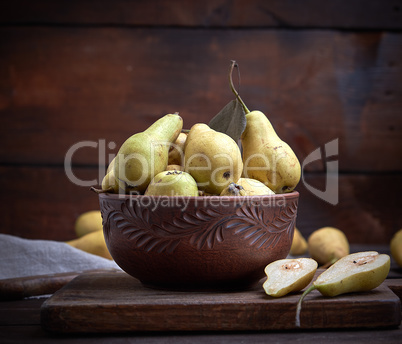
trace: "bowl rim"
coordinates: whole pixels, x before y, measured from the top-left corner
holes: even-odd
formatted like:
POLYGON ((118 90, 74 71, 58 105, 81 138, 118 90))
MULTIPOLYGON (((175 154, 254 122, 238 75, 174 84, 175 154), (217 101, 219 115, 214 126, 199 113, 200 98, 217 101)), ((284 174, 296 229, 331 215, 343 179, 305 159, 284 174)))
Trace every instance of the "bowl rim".
POLYGON ((184 212, 190 204, 191 207, 202 208, 210 207, 214 208, 221 207, 225 208, 230 207, 246 206, 251 207, 259 206, 266 207, 282 207, 293 201, 299 202, 299 191, 293 191, 289 193, 268 195, 238 196, 222 196, 218 195, 204 196, 163 196, 139 195, 121 194, 99 193, 99 202, 116 202, 125 203, 129 202, 130 206, 141 207, 156 209, 158 206, 174 209, 179 208, 184 212))
POLYGON ((104 192, 106 193, 99 193, 99 197, 104 198, 118 199, 145 198, 153 198, 158 199, 162 198, 181 199, 193 200, 197 199, 201 200, 210 199, 215 199, 219 198, 220 199, 231 200, 248 199, 253 200, 261 198, 291 198, 298 197, 300 194, 296 189, 291 192, 279 194, 265 195, 259 195, 237 196, 222 196, 218 195, 198 196, 178 196, 156 195, 147 195, 112 193, 104 192))

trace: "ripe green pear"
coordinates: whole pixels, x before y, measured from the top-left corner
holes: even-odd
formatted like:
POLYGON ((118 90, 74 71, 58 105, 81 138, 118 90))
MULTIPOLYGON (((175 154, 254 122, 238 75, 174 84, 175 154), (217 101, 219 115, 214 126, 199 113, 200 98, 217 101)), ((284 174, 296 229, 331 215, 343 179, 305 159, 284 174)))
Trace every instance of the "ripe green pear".
POLYGON ((395 233, 391 239, 390 244, 390 251, 392 256, 400 268, 401 266, 402 268, 402 228, 395 233))
POLYGON ((181 132, 175 141, 170 147, 168 157, 168 165, 183 165, 184 157, 184 148, 187 137, 187 133, 185 133, 181 132))
POLYGON ((333 265, 326 270, 317 278, 313 284, 315 288, 324 296, 336 296, 345 293, 367 291, 376 288, 386 279, 390 269, 390 257, 386 254, 380 254, 374 251, 368 251, 351 254, 340 259, 333 265))
POLYGON ((184 171, 184 167, 181 165, 169 165, 166 167, 166 171, 172 170, 183 171, 184 171))
POLYGON ((294 231, 294 233, 292 243, 289 254, 293 256, 295 256, 302 255, 306 253, 308 249, 308 245, 306 240, 300 231, 295 226, 294 231))
POLYGON ((109 164, 106 171, 106 174, 114 170, 114 166, 116 158, 115 156, 109 164))
POLYGON ((181 131, 183 124, 182 118, 177 114, 167 114, 152 124, 149 128, 142 132, 133 135, 126 140, 120 148, 114 163, 114 174, 116 178, 125 184, 126 189, 140 193, 144 192, 154 176, 165 170, 168 164, 168 155, 170 146, 177 138, 181 131))
POLYGON ((221 196, 246 196, 247 194, 243 187, 239 185, 236 183, 232 182, 224 189, 222 191, 220 195, 221 196))
POLYGON ((102 216, 100 210, 92 210, 83 213, 78 216, 75 222, 74 227, 77 237, 81 237, 91 232, 103 230, 102 220, 102 216))
POLYGON ((332 264, 337 260, 349 254, 349 243, 345 234, 339 229, 332 227, 323 227, 310 234, 308 238, 308 250, 311 258, 315 259, 320 265, 332 264))
POLYGON ((267 278, 263 285, 263 289, 265 290, 266 294, 275 297, 281 297, 289 293, 299 291, 303 289, 312 281, 318 265, 316 261, 310 258, 299 258, 295 259, 283 259, 275 261, 267 265, 264 271, 267 276, 267 278))
POLYGON ((110 254, 105 241, 103 230, 100 230, 88 233, 76 239, 64 242, 71 246, 86 252, 106 258, 110 260, 114 260, 110 254))
POLYGON ((192 175, 196 181, 199 189, 207 193, 219 195, 231 182, 236 182, 241 176, 243 168, 241 153, 237 144, 230 136, 212 129, 205 124, 196 124, 190 130, 185 144, 184 165, 184 170, 192 175))
POLYGON ((279 138, 267 117, 261 111, 253 111, 246 114, 246 118, 247 122, 246 127, 241 137, 241 141, 243 149, 243 161, 244 167, 243 176, 261 181, 276 193, 282 193, 291 192, 297 185, 301 176, 301 167, 299 161, 290 146, 279 138))
POLYGON ((257 180, 249 178, 241 178, 235 183, 231 183, 221 192, 220 196, 252 196, 267 195, 271 195, 275 194, 274 192, 261 182, 257 180))
POLYGON ((114 174, 114 170, 113 169, 107 173, 103 179, 101 185, 102 192, 117 193, 125 193, 126 185, 125 187, 124 183, 118 180, 117 179, 114 174))
POLYGON ((156 175, 150 183, 145 191, 145 195, 152 196, 198 196, 198 189, 197 184, 193 177, 189 174, 185 172, 181 171, 173 170, 168 171, 164 171, 156 175))
POLYGON ((300 327, 300 314, 302 302, 306 295, 316 288, 322 295, 332 297, 347 293, 368 291, 377 287, 387 278, 390 268, 390 257, 386 254, 380 254, 375 251, 367 251, 350 254, 340 259, 321 274, 318 277, 313 283, 302 295, 298 302, 296 316, 296 326, 300 327))
POLYGON ((275 194, 271 189, 261 182, 255 179, 249 178, 241 178, 237 181, 236 185, 237 184, 243 187, 243 188, 246 192, 246 194, 250 196, 255 195, 271 195, 275 194))

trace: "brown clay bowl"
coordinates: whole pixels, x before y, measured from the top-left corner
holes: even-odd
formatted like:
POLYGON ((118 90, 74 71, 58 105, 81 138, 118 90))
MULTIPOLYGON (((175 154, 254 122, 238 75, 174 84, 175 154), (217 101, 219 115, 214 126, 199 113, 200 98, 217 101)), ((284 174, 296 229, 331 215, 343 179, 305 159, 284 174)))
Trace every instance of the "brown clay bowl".
POLYGON ((240 290, 252 287, 265 276, 264 269, 267 264, 287 256, 291 246, 296 218, 299 194, 296 192, 266 196, 226 196, 174 197, 161 196, 157 197, 108 194, 99 194, 105 239, 111 255, 117 264, 126 272, 141 281, 143 285, 153 288, 175 290, 240 290))

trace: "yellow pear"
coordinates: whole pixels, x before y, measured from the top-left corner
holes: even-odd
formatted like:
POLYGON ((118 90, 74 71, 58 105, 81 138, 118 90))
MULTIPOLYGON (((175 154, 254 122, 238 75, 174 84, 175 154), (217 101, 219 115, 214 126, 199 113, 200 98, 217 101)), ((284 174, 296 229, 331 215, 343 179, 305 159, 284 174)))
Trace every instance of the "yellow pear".
POLYGON ((275 193, 261 182, 254 179, 246 178, 241 178, 235 183, 231 183, 221 192, 221 196, 246 196, 271 195, 275 193))
POLYGON ((182 171, 172 170, 168 171, 164 171, 156 175, 150 183, 148 187, 145 192, 145 195, 152 196, 198 196, 198 189, 197 184, 193 177, 189 174, 182 171))
POLYGON ((243 187, 239 185, 236 183, 232 182, 224 189, 222 191, 220 195, 221 196, 247 196, 247 194, 243 187))
POLYGON ((321 265, 334 263, 337 260, 349 254, 349 243, 344 233, 340 230, 336 228, 332 227, 324 227, 315 231, 309 236, 308 241, 308 248, 310 256, 314 259, 321 265))
POLYGON ((196 124, 190 130, 185 145, 185 159, 184 170, 191 175, 196 180, 199 189, 211 194, 218 194, 232 182, 236 182, 241 176, 243 166, 240 149, 237 144, 230 136, 212 129, 205 124, 196 124))
POLYGON ((296 256, 305 254, 306 253, 308 249, 308 245, 306 240, 298 229, 295 226, 294 230, 294 234, 292 244, 290 250, 290 255, 296 256))
POLYGON ((106 172, 106 174, 114 170, 114 166, 116 158, 117 157, 114 157, 108 166, 106 172))
POLYGON ((283 193, 293 191, 300 179, 301 175, 301 169, 299 161, 290 146, 279 138, 267 117, 261 111, 252 111, 246 115, 247 125, 241 137, 241 141, 243 149, 243 158, 244 168, 243 175, 246 177, 256 179, 262 182, 276 193, 283 193))
POLYGON ((169 114, 164 116, 152 124, 149 128, 142 132, 133 135, 126 140, 120 148, 114 162, 114 174, 116 178, 124 183, 128 191, 143 193, 154 176, 159 173, 165 170, 168 164, 168 155, 170 146, 177 138, 182 130, 183 122, 182 118, 177 114, 169 114))
POLYGON ((106 258, 111 260, 113 259, 110 254, 106 245, 104 237, 103 231, 95 231, 87 234, 79 238, 65 242, 71 246, 86 252, 106 258))
POLYGON ((390 257, 385 254, 380 254, 374 251, 360 252, 351 254, 341 258, 337 262, 322 273, 313 283, 315 287, 322 294, 326 296, 336 296, 345 293, 367 291, 376 288, 386 279, 390 269, 390 257))
POLYGON ((241 178, 235 183, 237 184, 243 187, 243 188, 246 192, 247 195, 271 195, 275 194, 271 189, 261 182, 255 179, 249 178, 241 178))
POLYGON ((401 229, 395 233, 390 242, 390 248, 391 254, 394 260, 395 260, 399 267, 402 267, 402 229, 401 229))
POLYGON ((196 137, 202 132, 211 130, 209 126, 207 124, 203 123, 197 123, 192 126, 190 131, 187 133, 187 137, 185 142, 184 145, 184 151, 185 151, 188 144, 190 142, 193 140, 194 136, 196 137))
POLYGON ((371 290, 377 287, 387 278, 390 268, 390 257, 385 254, 380 254, 375 251, 370 251, 366 252, 359 252, 342 257, 330 267, 320 274, 308 289, 303 293, 298 302, 296 312, 296 326, 300 328, 300 315, 302 302, 306 295, 310 293, 312 290, 317 289, 322 295, 332 297, 346 293, 359 292, 363 292, 371 290))
POLYGON ((116 179, 114 172, 114 170, 112 170, 106 174, 102 181, 101 185, 102 191, 107 192, 115 193, 119 193, 119 192, 123 193, 125 192, 125 188, 124 183, 123 183, 116 179))
POLYGON ((88 211, 83 213, 79 215, 75 222, 74 227, 77 237, 81 237, 87 234, 95 231, 99 231, 103 229, 101 212, 98 210, 91 210, 93 211, 88 211))
POLYGON ((182 165, 184 160, 184 150, 185 142, 187 138, 187 133, 185 133, 181 132, 175 141, 170 147, 168 157, 168 165, 182 165))
POLYGON ((301 167, 299 161, 290 146, 279 138, 268 118, 260 111, 250 111, 236 90, 233 83, 232 76, 232 72, 237 65, 236 61, 231 61, 231 67, 229 73, 230 86, 237 99, 242 106, 246 115, 246 126, 241 137, 241 142, 243 150, 243 162, 244 168, 242 176, 248 178, 256 179, 267 185, 270 189, 276 193, 280 193, 291 192, 297 185, 301 176, 301 167))
POLYGON ((267 278, 263 285, 266 294, 275 297, 281 297, 291 292, 299 291, 305 288, 312 280, 317 269, 317 262, 310 258, 299 258, 295 259, 283 259, 275 261, 266 266, 264 271, 267 276, 267 278))
POLYGON ((174 165, 169 165, 166 167, 166 171, 175 170, 180 171, 184 171, 184 167, 180 165, 176 165, 172 164, 174 165))

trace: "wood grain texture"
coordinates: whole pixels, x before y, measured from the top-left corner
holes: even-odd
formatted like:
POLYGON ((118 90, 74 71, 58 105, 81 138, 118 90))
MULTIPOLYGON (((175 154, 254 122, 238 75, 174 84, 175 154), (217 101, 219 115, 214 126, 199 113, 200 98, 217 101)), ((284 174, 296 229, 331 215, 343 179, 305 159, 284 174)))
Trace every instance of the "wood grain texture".
MULTIPOLYGON (((87 187, 80 187, 70 182, 63 169, 42 167, 0 167, 0 180, 7 181, 9 189, 0 194, 1 213, 2 219, 1 232, 31 239, 45 239, 65 241, 75 238, 74 223, 80 214, 89 210, 99 209, 98 196, 87 187)), ((82 180, 91 180, 96 177, 97 170, 76 168, 73 173, 82 180)))
MULTIPOLYGON (((277 342, 287 344, 292 344, 296 342, 305 343, 320 343, 324 341, 330 344, 336 344, 342 342, 376 344, 380 342, 389 343, 399 343, 402 335, 402 327, 380 330, 374 329, 338 331, 333 329, 314 331, 278 331, 216 332, 194 332, 144 333, 112 334, 106 335, 101 333, 92 335, 68 336, 58 339, 66 343, 109 344, 110 342, 117 343, 134 343, 151 344, 155 343, 178 344, 208 344, 212 343, 231 344, 264 344, 268 342, 277 342)), ((54 343, 57 339, 43 330, 40 325, 40 308, 46 298, 39 299, 29 299, 0 303, 0 334, 3 342, 18 344, 28 342, 41 343, 54 343)))
POLYGON ((241 95, 251 109, 258 109, 267 114, 281 138, 290 144, 302 163, 315 149, 320 149, 322 158, 302 167, 309 182, 324 188, 326 166, 325 143, 339 139, 338 154, 328 160, 338 160, 341 176, 339 204, 335 207, 317 198, 303 183, 298 224, 306 234, 321 226, 331 224, 343 229, 352 242, 386 242, 400 226, 400 199, 388 190, 401 190, 402 102, 402 1, 355 0, 318 1, 213 0, 193 2, 183 0, 123 1, 16 0, 0 2, 0 145, 0 177, 5 189, 0 198, 2 224, 0 231, 25 237, 64 240, 73 238, 73 222, 81 212, 98 207, 98 200, 85 187, 73 185, 62 169, 70 151, 75 173, 82 179, 95 181, 100 178, 97 166, 107 164, 128 136, 145 129, 158 118, 166 113, 179 111, 187 128, 198 122, 208 122, 233 96, 228 86, 227 75, 230 59, 238 60, 241 73, 241 95))
MULTIPOLYGON (((402 279, 400 278, 396 279, 388 279, 384 281, 385 285, 387 285, 392 291, 395 295, 396 294, 400 299, 402 303, 402 279)), ((400 268, 399 271, 402 272, 402 268, 400 268)))
MULTIPOLYGON (((137 280, 122 272, 110 273, 82 274, 56 293, 41 306, 41 322, 44 329, 51 332, 62 333, 108 332, 119 333, 134 331, 250 331, 295 329, 296 305, 301 293, 289 294, 281 298, 274 298, 266 295, 260 283, 255 289, 239 292, 226 293, 212 292, 208 293, 202 292, 184 293, 149 289, 142 286, 137 280)), ((313 291, 304 301, 300 317, 302 329, 355 328, 362 328, 398 326, 401 321, 400 299, 384 285, 369 292, 341 295, 335 298, 324 297, 317 291, 313 291)))
MULTIPOLYGON (((339 203, 335 205, 330 204, 312 193, 313 188, 320 190, 325 190, 325 177, 320 174, 306 174, 297 187, 300 195, 296 225, 306 237, 313 231, 324 226, 334 226, 344 231, 351 243, 372 244, 388 244, 393 234, 399 229, 402 222, 402 216, 400 212, 395 210, 402 208, 401 199, 398 194, 394 192, 390 193, 387 188, 372 186, 379 185, 392 185, 396 190, 402 188, 402 177, 398 174, 364 175, 340 175, 339 180, 339 203)), ((2 219, 1 232, 32 239, 68 240, 75 237, 74 222, 79 215, 87 210, 99 209, 99 203, 98 196, 89 190, 89 186, 78 186, 69 179, 62 168, 40 167, 0 167, 0 180, 8 181, 3 186, 3 190, 0 194, 0 215, 2 219)), ((97 181, 99 170, 92 168, 74 167, 72 171, 77 178, 83 181, 97 181)))
MULTIPOLYGON (((0 151, 0 159, 3 163, 46 164, 63 164, 66 154, 73 145, 79 143, 84 146, 73 154, 73 162, 82 165, 98 165, 100 139, 106 145, 105 154, 116 154, 118 148, 125 139, 134 133, 145 129, 162 115, 178 111, 183 116, 186 129, 198 122, 208 122, 227 103, 233 98, 227 80, 229 61, 235 59, 239 62, 241 73, 241 95, 251 109, 259 109, 267 114, 281 137, 292 146, 301 161, 315 149, 338 137, 340 171, 402 171, 402 162, 399 150, 402 145, 402 118, 400 114, 402 106, 402 66, 397 56, 402 56, 402 36, 398 33, 346 33, 316 30, 312 31, 272 31, 268 30, 242 31, 157 29, 46 27, 22 28, 0 28, 0 114, 3 120, 0 130, 1 144, 9 148, 0 151)), ((325 165, 316 161, 305 168, 310 171, 325 171, 325 165)))
POLYGON ((60 0, 56 2, 49 0, 42 0, 33 2, 24 0, 0 3, 0 23, 41 23, 50 24, 109 24, 147 26, 212 27, 283 27, 298 28, 313 27, 367 29, 400 29, 402 25, 402 5, 401 1, 357 0, 353 1, 339 0, 329 1, 311 0, 303 1, 281 0, 268 1, 260 0, 242 0, 238 1, 216 0, 210 0, 199 2, 192 2, 184 0, 171 0, 167 2, 162 0, 144 1, 129 1, 119 0, 115 1, 99 0, 95 2, 89 0, 77 1, 60 0))
POLYGON ((32 276, 17 278, 4 279, 0 280, 0 301, 5 301, 16 300, 38 295, 45 295, 52 294, 58 290, 80 274, 78 273, 63 273, 48 275, 36 276, 32 276))

